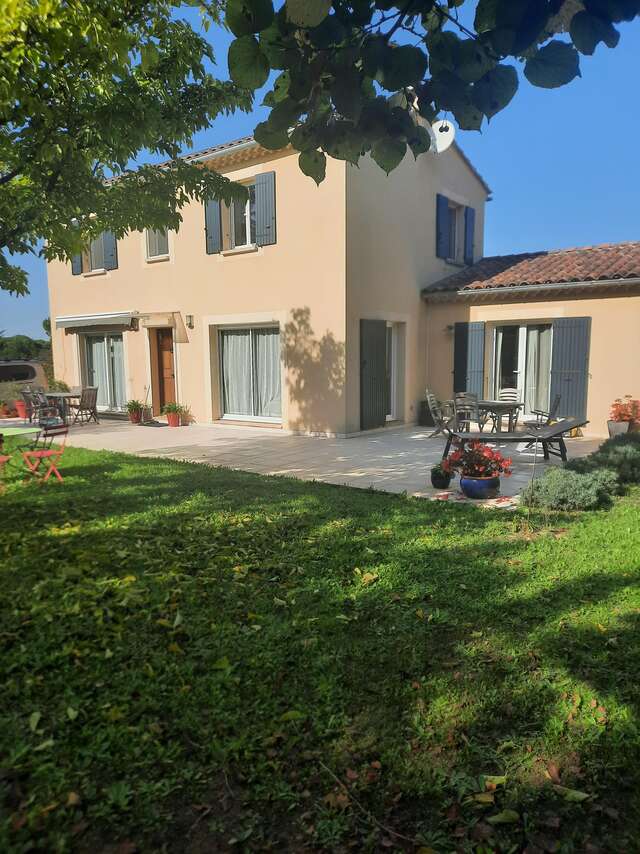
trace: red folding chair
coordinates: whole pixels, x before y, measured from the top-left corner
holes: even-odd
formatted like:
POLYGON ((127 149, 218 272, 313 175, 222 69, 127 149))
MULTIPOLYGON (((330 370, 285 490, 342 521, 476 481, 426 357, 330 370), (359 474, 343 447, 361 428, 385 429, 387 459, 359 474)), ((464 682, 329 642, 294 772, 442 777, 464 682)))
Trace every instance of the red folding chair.
POLYGON ((52 473, 61 483, 63 479, 57 467, 59 461, 65 449, 66 440, 68 433, 68 426, 62 422, 56 424, 45 426, 30 449, 22 453, 23 461, 32 476, 42 478, 43 482, 48 480, 52 473), (46 472, 42 474, 39 468, 45 460, 48 465, 46 472), (52 442, 62 440, 62 446, 58 448, 52 448, 52 442))
MULTIPOLYGON (((5 487, 4 481, 4 477, 5 465, 11 460, 11 456, 0 453, 0 491, 4 491, 5 487)), ((0 451, 2 450, 1 443, 0 445, 0 451)))

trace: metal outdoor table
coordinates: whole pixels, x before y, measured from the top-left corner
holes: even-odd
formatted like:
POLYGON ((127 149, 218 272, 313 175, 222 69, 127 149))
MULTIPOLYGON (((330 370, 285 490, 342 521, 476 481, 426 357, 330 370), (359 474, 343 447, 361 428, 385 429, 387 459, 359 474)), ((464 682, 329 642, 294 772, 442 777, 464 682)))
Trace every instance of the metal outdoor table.
POLYGON ((77 399, 81 396, 80 392, 50 392, 48 391, 44 393, 48 399, 59 401, 59 407, 61 416, 66 424, 68 417, 68 402, 72 399, 77 399))
POLYGON ((494 421, 496 432, 501 432, 502 428, 502 419, 504 415, 508 415, 509 423, 508 432, 514 432, 518 411, 523 407, 523 403, 503 400, 478 400, 478 407, 489 415, 494 416, 494 421))
POLYGON ((18 426, 0 427, 0 451, 2 450, 5 438, 7 437, 21 435, 27 435, 36 433, 40 433, 40 428, 26 425, 22 426, 18 425, 18 426))

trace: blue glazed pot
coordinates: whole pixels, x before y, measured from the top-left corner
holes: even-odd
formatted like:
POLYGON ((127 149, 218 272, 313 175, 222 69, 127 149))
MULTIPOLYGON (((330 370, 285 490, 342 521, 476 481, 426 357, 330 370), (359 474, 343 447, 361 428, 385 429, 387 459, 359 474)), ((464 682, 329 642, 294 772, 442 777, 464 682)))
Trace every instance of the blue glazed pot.
POLYGON ((500 480, 499 476, 478 478, 476 477, 460 476, 460 487, 464 495, 469 498, 478 500, 494 498, 499 495, 500 489, 500 480))

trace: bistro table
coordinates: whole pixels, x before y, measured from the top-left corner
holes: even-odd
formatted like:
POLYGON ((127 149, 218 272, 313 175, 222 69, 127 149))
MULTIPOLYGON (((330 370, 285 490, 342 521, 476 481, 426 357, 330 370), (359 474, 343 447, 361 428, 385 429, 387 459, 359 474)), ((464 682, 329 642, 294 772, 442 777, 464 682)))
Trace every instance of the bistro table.
POLYGON ((40 433, 41 428, 28 425, 18 425, 16 426, 0 427, 0 451, 2 451, 5 437, 34 434, 40 433))
POLYGON ((509 421, 508 432, 514 432, 517 420, 518 411, 523 408, 523 403, 504 400, 495 400, 487 399, 478 401, 478 408, 493 418, 496 433, 502 431, 502 419, 507 414, 509 421))
POLYGON ((68 405, 70 400, 80 398, 81 394, 80 392, 55 392, 45 391, 46 398, 56 401, 60 412, 60 414, 65 423, 67 423, 68 417, 68 405))

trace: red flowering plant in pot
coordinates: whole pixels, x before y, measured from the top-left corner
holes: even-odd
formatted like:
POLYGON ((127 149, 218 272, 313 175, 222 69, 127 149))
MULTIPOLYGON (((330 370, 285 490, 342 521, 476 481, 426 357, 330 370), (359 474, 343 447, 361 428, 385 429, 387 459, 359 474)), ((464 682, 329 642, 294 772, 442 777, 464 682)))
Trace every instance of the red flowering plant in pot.
POLYGON ((475 441, 457 448, 443 461, 442 466, 444 470, 452 473, 456 471, 460 473, 460 488, 468 498, 484 499, 498 496, 500 489, 500 478, 503 474, 506 478, 512 474, 512 460, 480 441, 475 441))
POLYGON ((616 399, 611 406, 610 419, 607 423, 610 438, 631 431, 640 423, 640 400, 634 399, 630 395, 626 395, 624 399, 620 398, 616 399))

